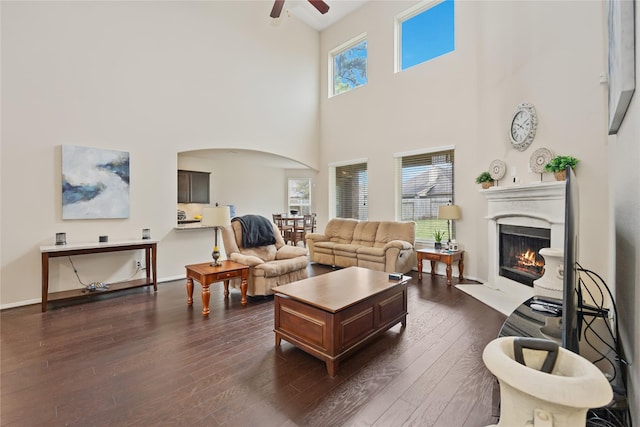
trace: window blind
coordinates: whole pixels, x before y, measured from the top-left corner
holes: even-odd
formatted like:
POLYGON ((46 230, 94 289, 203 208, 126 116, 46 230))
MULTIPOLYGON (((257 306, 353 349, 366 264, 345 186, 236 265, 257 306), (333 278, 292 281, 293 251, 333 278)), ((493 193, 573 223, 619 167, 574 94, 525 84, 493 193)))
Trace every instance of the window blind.
POLYGON ((431 152, 401 157, 402 196, 401 201, 401 220, 417 222, 417 238, 431 239, 434 230, 443 229, 442 220, 438 220, 438 207, 454 202, 454 150, 448 150, 444 151, 431 152))
POLYGON ((355 164, 342 166, 336 166, 335 171, 336 217, 343 218, 351 218, 361 220, 368 220, 368 176, 367 163, 359 163, 355 164))

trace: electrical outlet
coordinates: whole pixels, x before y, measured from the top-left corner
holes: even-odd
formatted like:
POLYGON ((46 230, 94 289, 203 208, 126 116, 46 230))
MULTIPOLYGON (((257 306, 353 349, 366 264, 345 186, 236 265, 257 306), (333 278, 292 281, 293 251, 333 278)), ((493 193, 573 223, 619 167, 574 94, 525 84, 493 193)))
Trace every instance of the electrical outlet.
POLYGON ((136 268, 144 269, 144 261, 142 260, 135 260, 134 263, 136 268))

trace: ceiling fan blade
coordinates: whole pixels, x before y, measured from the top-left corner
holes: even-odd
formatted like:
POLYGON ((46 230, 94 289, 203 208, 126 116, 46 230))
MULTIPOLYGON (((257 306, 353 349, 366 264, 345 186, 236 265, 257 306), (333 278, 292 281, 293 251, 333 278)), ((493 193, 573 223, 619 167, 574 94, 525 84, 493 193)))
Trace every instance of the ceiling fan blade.
POLYGON ((270 16, 273 18, 278 18, 280 15, 283 8, 284 2, 286 0, 275 0, 274 3, 270 16))
POLYGON ((307 0, 322 14, 326 14, 329 10, 329 8, 330 8, 328 4, 321 0, 307 0))

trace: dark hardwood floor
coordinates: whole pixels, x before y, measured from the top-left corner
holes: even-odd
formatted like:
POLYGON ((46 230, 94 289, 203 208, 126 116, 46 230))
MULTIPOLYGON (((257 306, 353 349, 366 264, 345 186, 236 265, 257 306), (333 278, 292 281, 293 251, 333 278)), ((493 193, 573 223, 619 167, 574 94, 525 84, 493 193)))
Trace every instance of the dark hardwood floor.
MULTIPOLYGON (((480 358, 485 345, 496 337, 505 317, 453 287, 446 287, 445 277, 426 274, 420 283, 415 272, 409 286, 407 328, 397 325, 343 362, 335 378, 328 377, 324 363, 285 342, 276 349, 273 328, 273 298, 250 298, 247 307, 241 307, 239 291, 233 291, 225 302, 221 284, 211 285, 211 315, 207 318, 201 317, 200 287, 197 283, 193 308, 187 308, 184 280, 159 284, 157 293, 144 288, 87 303, 60 307, 41 313, 39 304, 0 312, 1 330, 0 425, 5 426, 138 426, 178 425, 201 426, 454 426, 477 427, 492 423, 491 412, 492 377, 480 358)), ((332 269, 312 263, 310 274, 322 274, 332 269)))

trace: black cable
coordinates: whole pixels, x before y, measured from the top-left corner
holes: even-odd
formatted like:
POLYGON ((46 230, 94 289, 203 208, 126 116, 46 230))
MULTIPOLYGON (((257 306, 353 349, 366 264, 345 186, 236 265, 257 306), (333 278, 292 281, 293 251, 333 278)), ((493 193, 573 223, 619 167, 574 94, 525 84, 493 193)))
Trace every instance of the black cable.
MULTIPOLYGON (((78 271, 73 263, 71 256, 68 256, 69 261, 75 274, 77 278, 79 283, 84 286, 83 292, 92 291, 103 291, 108 289, 109 285, 101 281, 99 282, 93 282, 89 284, 85 284, 80 278, 78 271)), ((142 268, 138 266, 135 272, 126 280, 131 280, 136 274, 142 270, 142 268)))
MULTIPOLYGON (((613 311, 614 329, 612 331, 606 316, 604 323, 613 340, 614 348, 606 342, 591 326, 592 322, 588 322, 585 331, 589 330, 602 342, 614 352, 618 361, 626 366, 628 362, 622 358, 620 343, 618 339, 619 335, 619 328, 617 307, 613 296, 608 286, 602 277, 598 274, 590 270, 584 268, 576 261, 577 270, 586 274, 591 280, 599 291, 601 303, 597 303, 590 290, 581 278, 579 278, 580 287, 585 289, 596 306, 596 313, 589 313, 595 317, 599 314, 604 316, 605 311, 604 306, 604 295, 602 291, 602 286, 607 290, 613 311), (594 279, 594 275, 598 280, 594 279)), ((590 412, 591 415, 587 420, 586 426, 603 427, 632 427, 631 413, 628 405, 626 409, 622 414, 609 408, 599 408, 597 413, 590 412), (608 419, 603 418, 598 414, 603 411, 608 419)), ((585 333, 585 339, 591 348, 598 353, 601 354, 587 338, 585 333)), ((614 368, 614 379, 617 371, 613 362, 606 358, 614 368)), ((623 380, 624 382, 624 369, 622 369, 623 380)), ((579 303, 582 308, 582 301, 580 298, 579 303)))
POLYGON ((614 339, 615 346, 615 350, 616 354, 620 361, 626 365, 629 363, 622 358, 618 339, 619 335, 618 316, 617 306, 616 305, 615 300, 609 288, 604 280, 601 276, 594 272, 590 270, 583 268, 577 261, 576 264, 578 267, 578 271, 586 273, 591 279, 598 288, 600 287, 597 281, 593 279, 592 275, 596 276, 602 284, 606 290, 609 296, 613 310, 615 335, 613 335, 613 331, 611 331, 612 335, 614 339))
POLYGON ((89 286, 83 282, 81 280, 77 270, 74 265, 72 260, 70 256, 68 256, 69 261, 78 280, 80 284, 81 284, 86 287, 89 286))

